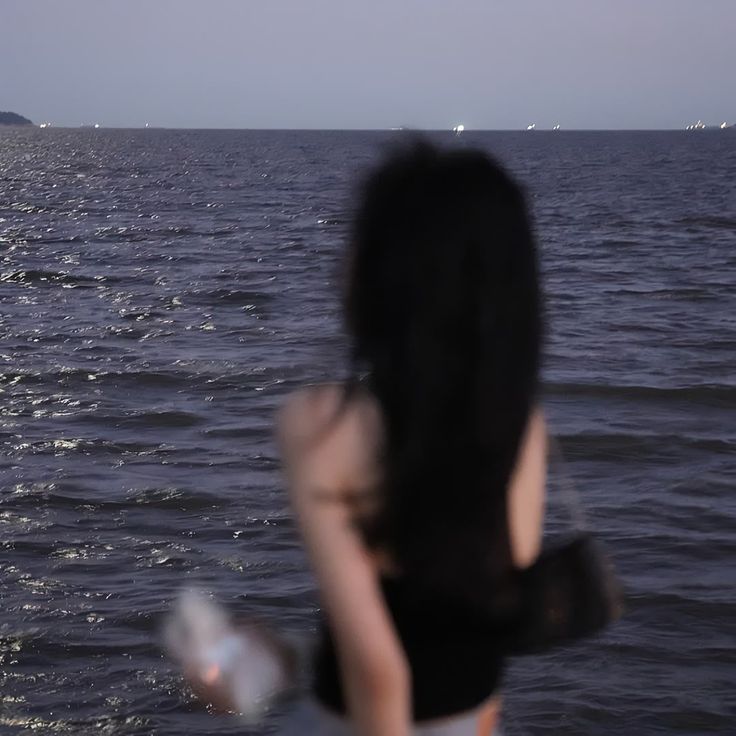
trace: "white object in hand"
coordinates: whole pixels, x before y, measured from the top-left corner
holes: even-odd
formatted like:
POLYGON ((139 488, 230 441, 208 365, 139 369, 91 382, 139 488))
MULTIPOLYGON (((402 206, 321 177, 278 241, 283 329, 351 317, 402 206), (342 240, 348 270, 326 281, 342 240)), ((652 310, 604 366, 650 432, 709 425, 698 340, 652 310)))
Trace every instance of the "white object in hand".
POLYGON ((180 596, 164 628, 164 640, 167 651, 187 672, 192 673, 208 686, 220 690, 236 711, 246 718, 254 720, 263 715, 273 697, 287 687, 289 679, 284 663, 275 650, 257 629, 238 629, 233 626, 225 610, 205 595, 196 591, 187 591, 180 596))

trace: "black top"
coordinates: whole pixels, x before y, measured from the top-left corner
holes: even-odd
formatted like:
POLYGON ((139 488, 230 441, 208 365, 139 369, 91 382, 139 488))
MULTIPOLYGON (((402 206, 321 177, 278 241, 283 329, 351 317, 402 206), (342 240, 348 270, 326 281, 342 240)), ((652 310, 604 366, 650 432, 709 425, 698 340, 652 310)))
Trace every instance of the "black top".
MULTIPOLYGON (((423 587, 406 578, 382 578, 383 593, 411 668, 413 716, 414 721, 429 720, 470 710, 484 702, 500 685, 504 663, 502 644, 508 624, 466 603, 458 596, 423 587)), ((314 689, 317 699, 329 709, 344 714, 346 707, 333 639, 327 625, 323 623, 315 664, 316 674, 314 689)))
MULTIPOLYGON (((622 608, 622 591, 608 560, 588 533, 579 533, 566 543, 543 551, 532 565, 523 569, 510 569, 507 575, 469 587, 458 587, 454 594, 447 587, 442 590, 408 577, 382 578, 382 590, 408 659, 412 677, 413 718, 417 722, 468 711, 484 701, 499 687, 506 655, 541 652, 557 645, 595 634, 620 616, 622 608)), ((317 653, 315 695, 326 706, 342 714, 346 711, 333 640, 327 627, 323 626, 321 643, 317 653)))

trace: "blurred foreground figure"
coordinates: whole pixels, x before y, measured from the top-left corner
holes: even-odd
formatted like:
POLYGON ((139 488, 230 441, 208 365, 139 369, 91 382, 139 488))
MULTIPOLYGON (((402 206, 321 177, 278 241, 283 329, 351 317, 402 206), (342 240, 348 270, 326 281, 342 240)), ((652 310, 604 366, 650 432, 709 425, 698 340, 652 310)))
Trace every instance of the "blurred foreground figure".
POLYGON ((535 401, 541 337, 540 298, 534 240, 521 191, 502 169, 482 153, 464 150, 440 151, 422 143, 388 160, 368 181, 349 245, 345 314, 352 340, 353 376, 346 384, 309 387, 290 398, 280 417, 280 433, 293 504, 321 590, 326 618, 316 662, 315 710, 325 709, 325 734, 335 731, 335 717, 344 719, 344 733, 378 736, 404 736, 416 722, 438 733, 491 733, 498 718, 505 647, 503 599, 496 614, 493 603, 512 571, 534 561, 540 549, 546 465, 545 424, 535 401))
POLYGON ((562 554, 540 555, 547 463, 547 429, 536 400, 541 336, 541 309, 535 246, 523 194, 507 174, 485 154, 468 150, 441 151, 420 142, 388 159, 367 181, 349 244, 344 305, 352 347, 351 377, 344 383, 306 387, 289 398, 279 416, 279 436, 294 511, 317 578, 325 615, 315 658, 312 692, 285 727, 285 733, 375 736, 490 736, 498 733, 501 702, 499 693, 506 656, 539 649, 597 629, 610 619, 608 592, 597 587, 598 572, 587 544, 568 545, 562 554))

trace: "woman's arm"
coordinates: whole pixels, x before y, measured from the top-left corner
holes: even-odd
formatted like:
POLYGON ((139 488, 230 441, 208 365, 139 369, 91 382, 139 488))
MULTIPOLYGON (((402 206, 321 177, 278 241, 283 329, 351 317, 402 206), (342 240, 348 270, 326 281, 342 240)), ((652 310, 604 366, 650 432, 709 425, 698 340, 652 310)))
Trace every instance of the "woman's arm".
POLYGON ((510 482, 508 498, 508 521, 512 556, 514 564, 521 568, 527 567, 535 561, 539 554, 541 547, 545 504, 547 468, 547 432, 545 419, 541 409, 537 408, 532 413, 521 441, 518 457, 510 482))
POLYGON ((280 415, 279 428, 293 507, 320 589, 324 606, 336 643, 338 659, 350 716, 360 736, 405 736, 409 734, 411 717, 409 668, 401 645, 382 596, 377 568, 355 527, 343 490, 368 486, 376 472, 372 443, 378 428, 377 416, 370 407, 352 404, 341 409, 339 388, 323 387, 294 394, 280 415))

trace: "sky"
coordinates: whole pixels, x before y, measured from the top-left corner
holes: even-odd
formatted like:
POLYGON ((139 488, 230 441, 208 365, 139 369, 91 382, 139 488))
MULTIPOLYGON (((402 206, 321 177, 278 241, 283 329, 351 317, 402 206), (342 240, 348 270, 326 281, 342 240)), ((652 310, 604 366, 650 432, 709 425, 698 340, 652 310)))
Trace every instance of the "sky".
POLYGON ((444 129, 460 123, 471 129, 520 129, 533 122, 538 128, 603 129, 680 128, 699 119, 711 124, 736 121, 736 0, 296 0, 0 0, 0 109, 17 112, 39 122, 70 126, 97 123, 106 127, 151 126, 205 128, 390 128, 444 129))

